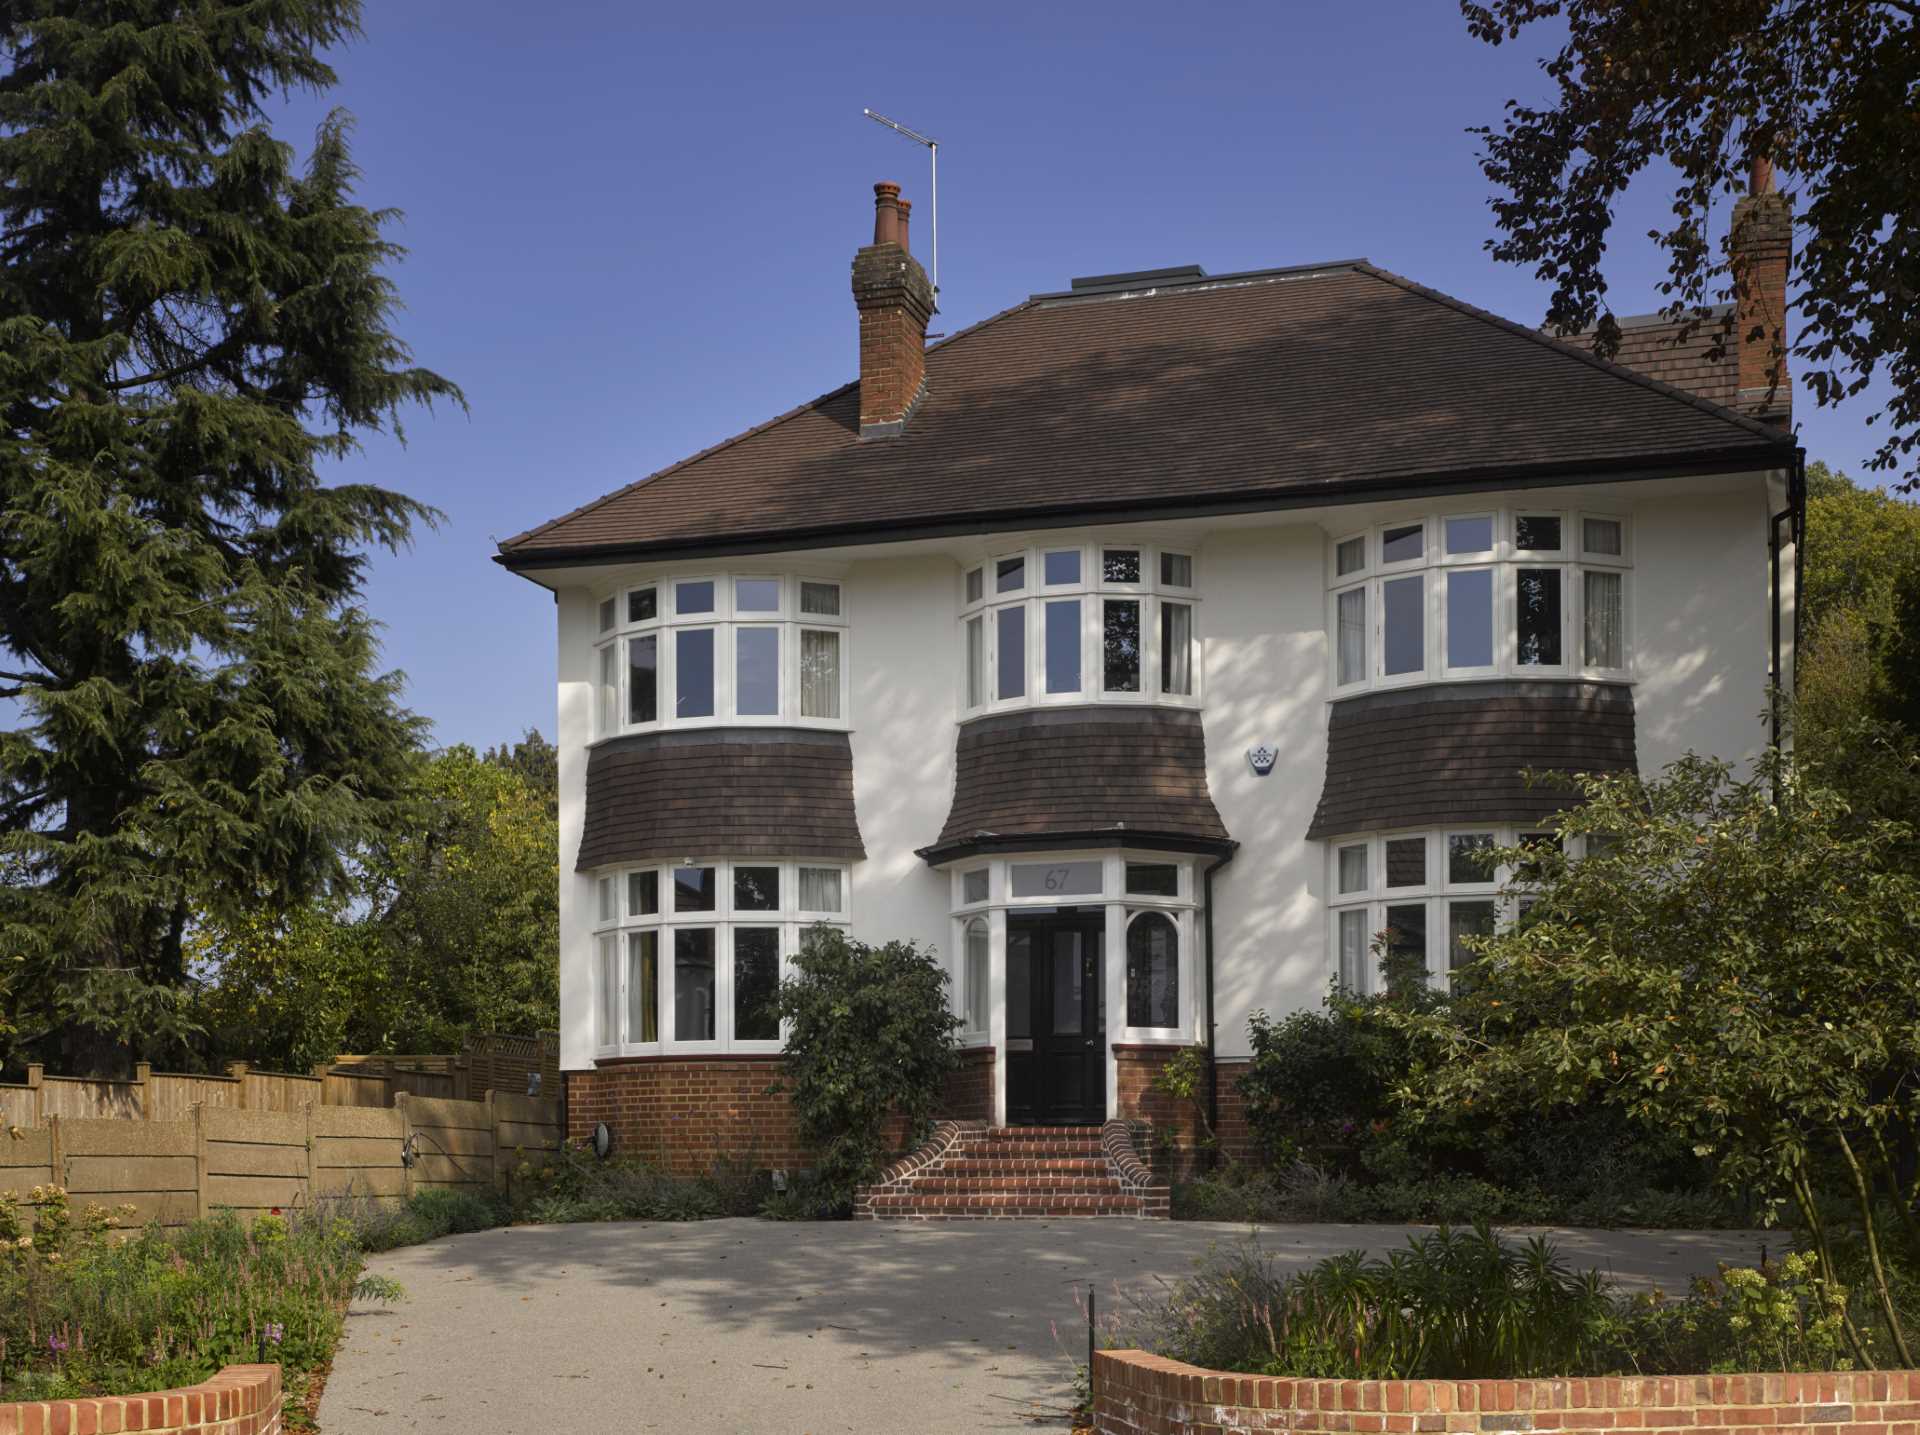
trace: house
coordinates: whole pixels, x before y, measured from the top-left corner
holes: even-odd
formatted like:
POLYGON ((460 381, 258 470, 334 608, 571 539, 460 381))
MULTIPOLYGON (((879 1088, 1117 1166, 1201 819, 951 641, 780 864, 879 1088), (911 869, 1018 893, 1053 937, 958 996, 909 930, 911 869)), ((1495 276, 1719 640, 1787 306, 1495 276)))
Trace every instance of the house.
POLYGON ((1217 1125, 1233 1141, 1249 1014, 1317 1006, 1333 980, 1372 986, 1371 935, 1385 929, 1443 983, 1464 939, 1500 919, 1477 849, 1546 830, 1564 795, 1527 785, 1521 769, 1652 770, 1689 750, 1739 759, 1763 746, 1770 677, 1791 665, 1793 558, 1802 465, 1776 360, 1791 215, 1762 173, 1736 218, 1746 281, 1725 347, 1662 320, 1628 321, 1618 365, 1358 260, 1213 276, 1194 266, 1072 280, 928 347, 934 294, 908 243, 909 203, 877 185, 874 240, 852 257, 858 379, 501 545, 497 561, 556 596, 562 871, 562 1056, 571 1126, 691 1169, 725 1155, 767 1166, 804 1165, 780 1097, 767 1094, 781 1041, 762 1004, 811 923, 938 949, 968 1048, 950 1112, 1003 1126, 1077 1127, 1171 1111, 1150 1082, 1173 1051, 1211 1045, 1217 1125))

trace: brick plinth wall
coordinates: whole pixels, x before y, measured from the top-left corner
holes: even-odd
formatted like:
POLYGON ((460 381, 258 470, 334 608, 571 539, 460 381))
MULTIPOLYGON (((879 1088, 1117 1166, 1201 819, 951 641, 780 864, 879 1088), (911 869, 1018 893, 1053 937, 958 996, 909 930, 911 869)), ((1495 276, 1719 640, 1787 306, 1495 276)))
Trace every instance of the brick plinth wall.
POLYGON ((1632 1431, 1637 1435, 1695 1435, 1704 1426, 1732 1435, 1920 1435, 1920 1371, 1481 1381, 1332 1381, 1237 1375, 1210 1371, 1134 1350, 1095 1353, 1093 1431, 1103 1435, 1232 1435, 1242 1432, 1288 1431, 1319 1435, 1370 1435, 1374 1432, 1442 1432, 1446 1435, 1504 1435, 1508 1432, 1632 1431))
MULTIPOLYGON (((616 1155, 640 1156, 677 1175, 700 1175, 722 1162, 745 1164, 754 1169, 807 1167, 812 1159, 798 1138, 788 1097, 767 1091, 780 1077, 784 1063, 778 1055, 716 1057, 681 1056, 610 1062, 593 1070, 566 1072, 568 1138, 583 1143, 603 1121, 612 1133, 616 1155)), ((986 1049, 963 1052, 960 1068, 949 1077, 940 1116, 985 1122, 991 1117, 994 1082, 994 1052, 986 1049)), ((888 1134, 892 1148, 905 1145, 905 1127, 897 1122, 888 1134)))
POLYGON ((1237 1161, 1249 1161, 1254 1157, 1254 1143, 1247 1117, 1246 1100, 1240 1089, 1240 1078, 1250 1070, 1251 1060, 1220 1059, 1216 1064, 1219 1113, 1216 1134, 1222 1156, 1237 1161))
POLYGON ((207 1381, 192 1387, 145 1394, 0 1405, 0 1435, 110 1435, 114 1432, 151 1432, 155 1435, 277 1435, 282 1429, 281 1370, 277 1364, 228 1366, 207 1381))
MULTIPOLYGON (((1201 1131, 1199 1115, 1193 1102, 1177 1100, 1154 1088, 1153 1084, 1160 1071, 1185 1047, 1177 1045, 1114 1044, 1116 1062, 1115 1117, 1152 1128, 1150 1135, 1142 1135, 1137 1143, 1158 1174, 1184 1180, 1197 1168, 1201 1131), (1170 1132, 1173 1141, 1170 1150, 1166 1138, 1170 1132)), ((1204 1088, 1199 1099, 1205 1102, 1204 1088)))

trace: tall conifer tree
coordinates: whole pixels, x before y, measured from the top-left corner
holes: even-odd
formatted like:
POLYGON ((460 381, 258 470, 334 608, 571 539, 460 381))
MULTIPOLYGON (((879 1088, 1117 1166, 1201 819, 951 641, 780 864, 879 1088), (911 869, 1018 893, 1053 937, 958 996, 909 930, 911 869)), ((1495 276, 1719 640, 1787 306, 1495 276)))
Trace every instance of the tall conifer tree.
POLYGON ((411 403, 460 398, 450 382, 416 365, 389 325, 397 299, 382 269, 401 252, 382 235, 392 216, 356 205, 346 116, 329 116, 305 165, 268 130, 262 104, 275 93, 332 85, 325 49, 358 34, 360 0, 0 0, 0 604, 0 890, 0 1050, 100 1073, 166 1047, 182 1032, 182 937, 192 913, 255 914, 299 901, 341 876, 341 853, 382 826, 416 756, 420 723, 400 706, 398 675, 379 675, 373 627, 358 603, 369 545, 401 546, 429 509, 377 486, 323 482, 323 469, 411 403))

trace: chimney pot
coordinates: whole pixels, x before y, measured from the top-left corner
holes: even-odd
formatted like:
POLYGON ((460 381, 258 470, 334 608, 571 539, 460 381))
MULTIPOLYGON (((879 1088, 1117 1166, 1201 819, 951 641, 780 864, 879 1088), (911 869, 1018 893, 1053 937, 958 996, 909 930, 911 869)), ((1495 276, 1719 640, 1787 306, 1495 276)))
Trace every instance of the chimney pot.
POLYGON ((909 229, 911 202, 902 199, 897 201, 898 229, 897 241, 902 249, 910 252, 909 229))
POLYGON ((879 182, 874 185, 875 201, 875 223, 873 244, 878 245, 899 243, 899 199, 900 187, 897 183, 879 182))
POLYGON ((1768 193, 1774 189, 1773 174, 1773 162, 1769 156, 1762 154, 1754 156, 1751 164, 1749 193, 1756 196, 1768 193))

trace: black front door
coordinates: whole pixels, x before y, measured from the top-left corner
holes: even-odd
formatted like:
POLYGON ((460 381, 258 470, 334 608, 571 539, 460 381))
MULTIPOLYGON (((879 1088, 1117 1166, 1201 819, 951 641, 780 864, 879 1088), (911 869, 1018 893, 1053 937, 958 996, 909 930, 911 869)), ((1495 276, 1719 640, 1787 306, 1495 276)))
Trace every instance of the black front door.
POLYGON ((1045 913, 1009 913, 1007 920, 1008 1119, 1015 1124, 1097 1124, 1105 1120, 1104 915, 1100 909, 1061 908, 1045 913))

